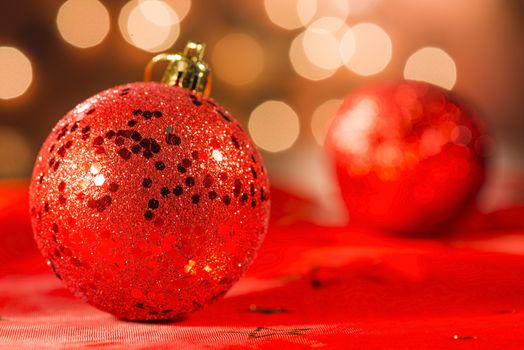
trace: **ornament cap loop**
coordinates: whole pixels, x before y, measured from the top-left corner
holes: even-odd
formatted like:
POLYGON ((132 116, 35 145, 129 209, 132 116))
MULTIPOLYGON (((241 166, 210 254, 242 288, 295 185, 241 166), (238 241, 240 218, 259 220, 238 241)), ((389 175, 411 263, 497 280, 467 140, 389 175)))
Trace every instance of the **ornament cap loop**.
POLYGON ((189 41, 186 45, 182 53, 168 54, 170 53, 162 53, 155 56, 150 60, 145 69, 144 76, 145 81, 151 81, 153 66, 157 63, 163 61, 168 61, 169 63, 160 82, 170 85, 182 87, 200 93, 205 97, 209 96, 211 89, 211 71, 207 64, 203 61, 203 57, 205 49, 205 44, 189 41))

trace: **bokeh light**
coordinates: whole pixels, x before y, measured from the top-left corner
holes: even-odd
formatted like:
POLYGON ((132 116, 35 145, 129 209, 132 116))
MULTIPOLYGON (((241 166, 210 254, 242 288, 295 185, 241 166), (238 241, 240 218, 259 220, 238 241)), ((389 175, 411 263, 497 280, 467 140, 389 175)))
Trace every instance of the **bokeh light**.
POLYGON ((304 51, 310 62, 321 68, 328 70, 337 69, 343 64, 340 49, 340 39, 347 29, 345 22, 338 18, 334 17, 324 17, 314 22, 305 30, 303 40, 304 51))
POLYGON ((264 0, 264 8, 270 20, 276 25, 282 28, 290 30, 302 27, 309 22, 315 13, 317 8, 317 4, 316 1, 306 0, 264 0))
POLYGON ((225 36, 215 45, 212 54, 212 61, 214 71, 218 77, 231 84, 236 85, 243 85, 253 82, 259 76, 263 69, 264 63, 264 52, 260 44, 252 37, 246 34, 238 33, 233 33, 225 36))
POLYGON ((110 19, 108 11, 100 1, 96 0, 69 0, 64 3, 60 7, 57 15, 56 22, 59 32, 65 41, 74 46, 81 48, 87 48, 95 46, 102 42, 109 32, 110 26, 110 19))
POLYGON ((315 81, 325 79, 331 77, 335 73, 336 69, 325 69, 315 65, 308 58, 305 51, 304 44, 304 33, 300 33, 292 42, 290 46, 289 55, 290 60, 293 68, 296 73, 301 76, 307 79, 315 81))
POLYGON ((347 0, 349 17, 352 17, 361 16, 367 13, 369 13, 376 8, 379 4, 381 0, 347 0))
MULTIPOLYGON (((350 5, 348 0, 343 1, 339 0, 310 0, 310 2, 316 2, 316 10, 314 15, 313 20, 324 17, 336 17, 340 19, 345 21, 349 14, 350 5)), ((360 1, 365 1, 363 0, 357 0, 360 1)))
POLYGON ((311 122, 311 130, 314 137, 317 143, 322 146, 324 142, 328 128, 336 112, 340 106, 342 101, 341 99, 331 99, 324 102, 317 107, 314 111, 312 115, 311 122))
POLYGON ((446 89, 452 89, 456 82, 457 76, 456 66, 454 60, 442 49, 434 47, 426 47, 417 51, 410 56, 407 61, 404 68, 404 79, 423 81, 440 86, 446 89))
POLYGON ((256 107, 251 113, 248 124, 248 130, 256 145, 263 150, 271 152, 279 152, 290 148, 298 138, 299 134, 299 119, 296 113, 290 106, 285 103, 280 101, 271 100, 263 103, 256 107))
POLYGON ((10 99, 15 98, 23 94, 28 88, 32 82, 33 76, 32 68, 30 60, 19 50, 13 47, 0 47, 0 99, 10 99))
POLYGON ((339 43, 339 48, 338 46, 340 56, 343 63, 347 65, 355 53, 356 47, 355 37, 352 28, 345 27, 345 32, 341 35, 339 43))
POLYGON ((138 11, 148 22, 153 23, 159 26, 167 27, 178 21, 178 16, 174 11, 168 4, 161 0, 139 0, 138 11))
POLYGON ((168 4, 176 13, 180 22, 186 17, 189 12, 191 8, 191 0, 164 0, 164 2, 168 4))
POLYGON ((132 0, 125 5, 122 9, 119 16, 119 28, 125 40, 134 46, 143 50, 151 52, 157 52, 165 50, 169 48, 174 44, 180 33, 179 17, 174 8, 164 1, 158 0, 132 0))
POLYGON ((355 47, 354 52, 346 64, 349 69, 358 75, 367 76, 376 74, 384 70, 391 60, 392 54, 392 43, 388 34, 379 26, 373 23, 360 23, 351 28, 355 47))
POLYGON ((0 178, 20 176, 25 176, 31 168, 33 160, 33 154, 29 140, 22 134, 13 128, 7 127, 0 127, 0 178))

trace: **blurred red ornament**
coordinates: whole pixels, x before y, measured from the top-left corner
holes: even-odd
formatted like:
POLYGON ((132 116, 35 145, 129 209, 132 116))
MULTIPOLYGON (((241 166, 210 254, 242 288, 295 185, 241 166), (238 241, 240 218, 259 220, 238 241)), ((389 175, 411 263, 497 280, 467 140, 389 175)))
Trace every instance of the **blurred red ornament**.
POLYGON ((334 162, 342 196, 347 207, 352 223, 400 233, 423 235, 430 233, 462 211, 475 197, 484 179, 485 168, 484 147, 485 136, 475 120, 447 91, 427 83, 406 81, 398 84, 366 88, 350 94, 344 101, 333 121, 327 136, 326 147, 334 162))
MULTIPOLYGON (((172 319, 199 308, 227 291, 251 264, 266 233, 269 213, 268 180, 260 155, 246 133, 232 117, 212 100, 178 85, 208 92, 207 69, 194 73, 176 61, 168 68, 164 81, 176 76, 170 85, 163 83, 141 82, 118 86, 95 95, 79 105, 59 121, 43 145, 34 168, 30 192, 30 200, 33 228, 38 246, 51 268, 73 293, 91 304, 120 318, 132 320, 172 319)), ((190 43, 186 49, 190 65, 200 62, 203 47, 190 43)), ((161 59, 181 58, 165 55, 161 59)))

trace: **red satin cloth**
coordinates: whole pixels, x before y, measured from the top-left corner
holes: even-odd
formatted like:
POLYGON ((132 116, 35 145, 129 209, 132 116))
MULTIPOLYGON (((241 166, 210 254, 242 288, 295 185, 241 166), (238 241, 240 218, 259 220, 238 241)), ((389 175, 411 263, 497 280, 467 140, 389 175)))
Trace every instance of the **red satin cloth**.
POLYGON ((465 348, 470 349, 522 349, 524 343, 524 208, 517 208, 485 216, 476 214, 439 240, 413 240, 393 238, 356 228, 319 227, 305 220, 312 204, 273 189, 273 218, 267 239, 255 263, 246 276, 223 298, 181 321, 173 323, 134 323, 121 321, 73 298, 48 269, 33 243, 27 210, 26 184, 9 183, 0 185, 0 348, 84 347, 167 348, 187 349, 220 348, 278 348, 423 349, 465 348))

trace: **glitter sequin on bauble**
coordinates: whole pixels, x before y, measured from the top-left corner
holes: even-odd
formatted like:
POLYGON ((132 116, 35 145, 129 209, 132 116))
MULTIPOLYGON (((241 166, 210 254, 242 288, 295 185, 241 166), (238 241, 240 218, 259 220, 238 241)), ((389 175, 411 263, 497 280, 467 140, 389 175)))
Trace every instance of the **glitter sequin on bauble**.
POLYGON ((100 93, 82 103, 60 120, 43 145, 35 165, 30 190, 32 223, 38 246, 53 271, 74 294, 93 305, 120 318, 132 320, 174 319, 199 308, 225 293, 250 265, 266 233, 270 206, 268 178, 260 156, 246 133, 230 115, 213 101, 181 88, 148 82, 119 86, 100 93))
POLYGON ((477 122, 448 92, 426 83, 406 81, 398 84, 367 88, 351 93, 344 101, 333 121, 327 135, 326 148, 334 163, 342 196, 347 207, 351 224, 376 228, 388 231, 416 235, 432 234, 460 213, 474 198, 483 182, 485 166, 484 145, 486 138, 477 122))

